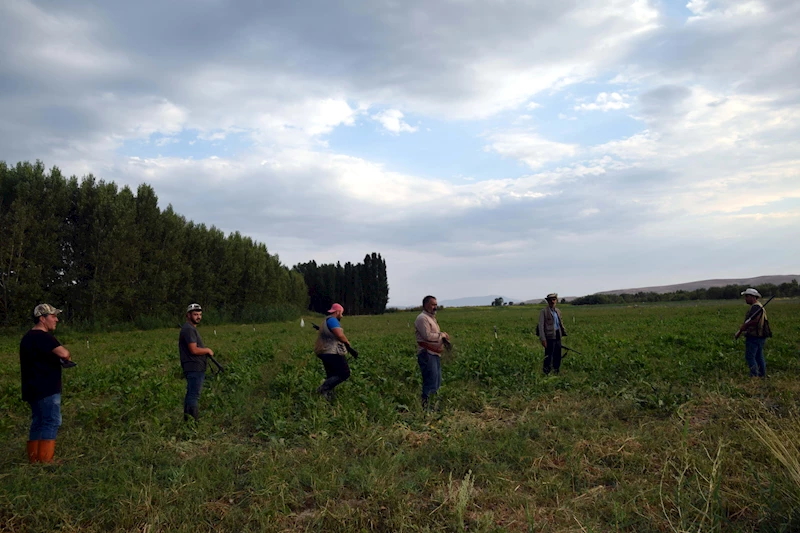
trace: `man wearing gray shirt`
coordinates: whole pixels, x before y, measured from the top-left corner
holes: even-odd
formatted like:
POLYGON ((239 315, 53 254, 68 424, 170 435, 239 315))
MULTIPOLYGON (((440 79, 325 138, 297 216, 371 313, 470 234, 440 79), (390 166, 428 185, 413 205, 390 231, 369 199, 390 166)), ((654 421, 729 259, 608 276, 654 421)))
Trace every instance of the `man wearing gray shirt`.
POLYGON ((187 389, 184 402, 184 421, 188 421, 190 416, 196 421, 199 417, 198 404, 207 366, 207 356, 213 357, 214 353, 211 349, 205 348, 201 337, 196 327, 202 319, 202 309, 199 304, 193 303, 188 306, 186 314, 187 320, 181 329, 178 344, 181 364, 187 384, 187 389))

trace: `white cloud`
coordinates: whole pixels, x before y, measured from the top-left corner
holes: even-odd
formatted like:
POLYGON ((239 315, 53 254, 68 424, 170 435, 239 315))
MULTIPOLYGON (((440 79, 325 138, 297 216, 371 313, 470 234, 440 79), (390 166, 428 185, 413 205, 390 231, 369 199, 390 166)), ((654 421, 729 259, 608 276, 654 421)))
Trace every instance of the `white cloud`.
POLYGON ((372 119, 377 121, 381 124, 383 128, 392 133, 397 134, 403 132, 412 133, 417 131, 418 127, 413 127, 403 121, 404 114, 400 111, 395 109, 387 109, 371 116, 372 119))
POLYGON ((511 157, 523 161, 532 169, 537 169, 547 163, 561 160, 576 155, 578 148, 574 145, 556 142, 547 140, 535 133, 529 132, 509 132, 494 134, 489 137, 490 144, 484 148, 490 150, 507 157, 511 157))
POLYGON ((628 101, 629 97, 627 94, 601 92, 596 98, 595 102, 586 104, 581 104, 574 106, 575 110, 589 111, 594 110, 599 110, 604 112, 612 110, 617 110, 629 108, 630 105, 628 101))

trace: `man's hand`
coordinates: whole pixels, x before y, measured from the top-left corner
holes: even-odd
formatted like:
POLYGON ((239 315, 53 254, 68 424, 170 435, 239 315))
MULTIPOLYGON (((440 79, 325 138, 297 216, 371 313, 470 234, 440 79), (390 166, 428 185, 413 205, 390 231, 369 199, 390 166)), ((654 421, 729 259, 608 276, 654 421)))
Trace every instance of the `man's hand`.
POLYGON ((541 343, 544 348, 547 348, 547 341, 545 340, 541 340, 541 343))
POLYGON ((212 356, 213 358, 214 354, 213 350, 209 349, 207 349, 208 353, 207 354, 208 356, 212 356))

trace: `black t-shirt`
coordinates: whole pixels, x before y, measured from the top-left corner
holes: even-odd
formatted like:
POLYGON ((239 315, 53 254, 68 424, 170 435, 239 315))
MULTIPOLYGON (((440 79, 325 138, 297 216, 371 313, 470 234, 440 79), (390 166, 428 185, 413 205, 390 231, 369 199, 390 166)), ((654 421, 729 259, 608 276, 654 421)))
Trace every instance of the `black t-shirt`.
POLYGON ((61 393, 62 389, 62 369, 59 357, 54 354, 53 350, 62 345, 51 333, 41 330, 31 329, 23 337, 20 343, 20 359, 22 386, 22 400, 30 402, 34 402, 51 395, 61 393))
POLYGON ((207 359, 205 355, 196 356, 191 354, 188 344, 192 343, 196 343, 198 348, 205 348, 201 337, 195 326, 187 321, 182 327, 179 336, 179 351, 181 364, 184 371, 206 371, 207 359))

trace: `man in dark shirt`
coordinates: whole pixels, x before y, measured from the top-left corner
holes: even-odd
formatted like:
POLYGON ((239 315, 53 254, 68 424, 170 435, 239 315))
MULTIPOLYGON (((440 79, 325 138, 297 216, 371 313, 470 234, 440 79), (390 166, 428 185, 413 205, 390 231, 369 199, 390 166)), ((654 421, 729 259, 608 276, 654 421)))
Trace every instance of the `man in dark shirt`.
POLYGON ((214 356, 214 351, 204 347, 202 339, 196 327, 202 319, 202 309, 199 304, 193 303, 188 306, 186 315, 187 320, 181 329, 178 342, 181 365, 187 382, 187 389, 184 402, 184 420, 188 421, 190 416, 196 421, 199 417, 198 404, 207 366, 207 356, 214 356))
POLYGON ((36 306, 33 312, 34 327, 22 337, 20 344, 20 360, 22 388, 22 399, 30 404, 32 417, 27 446, 27 451, 30 463, 51 463, 53 460, 56 436, 62 420, 60 408, 62 387, 61 375, 62 361, 71 361, 71 354, 53 335, 59 320, 57 315, 62 311, 48 304, 41 304, 36 306))
POLYGON ((548 307, 542 309, 539 316, 538 325, 538 332, 541 343, 545 351, 545 356, 543 364, 543 373, 548 376, 552 369, 554 374, 558 375, 560 371, 560 367, 562 359, 562 337, 566 335, 561 312, 557 307, 557 303, 558 297, 557 293, 550 293, 545 297, 548 307))
POLYGON ((735 335, 736 340, 743 332, 746 338, 745 345, 745 359, 750 371, 750 376, 764 378, 766 374, 766 367, 764 353, 765 342, 768 335, 765 327, 766 313, 762 305, 758 300, 761 296, 755 288, 749 288, 741 293, 750 307, 745 316, 745 320, 735 335))

